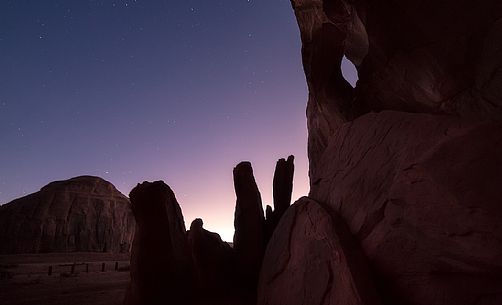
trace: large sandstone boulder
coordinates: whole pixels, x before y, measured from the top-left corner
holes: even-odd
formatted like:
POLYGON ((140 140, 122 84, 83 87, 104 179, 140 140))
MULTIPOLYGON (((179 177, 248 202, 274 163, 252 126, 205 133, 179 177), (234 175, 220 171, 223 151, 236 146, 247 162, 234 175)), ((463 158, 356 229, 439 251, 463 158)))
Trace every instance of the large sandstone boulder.
POLYGON ((192 304, 194 287, 192 263, 183 216, 179 205, 172 190, 162 181, 140 183, 131 191, 130 196, 132 207, 136 221, 136 230, 132 249, 131 262, 131 283, 125 299, 125 304, 129 305, 192 304))
POLYGON ((390 304, 500 304, 502 299, 502 194, 499 189, 502 184, 502 123, 474 123, 451 117, 425 114, 407 114, 395 112, 366 115, 340 127, 334 134, 328 147, 319 162, 325 165, 312 173, 311 196, 339 213, 357 238, 380 278, 382 293, 390 304))
POLYGON ((128 199, 122 194, 110 183, 98 177, 82 176, 63 181, 52 182, 44 187, 38 192, 15 200, 0 207, 0 253, 4 254, 11 253, 68 252, 75 251, 128 252, 133 238, 135 224, 128 199))
POLYGON ((380 304, 367 263, 358 246, 343 222, 339 221, 334 213, 330 213, 310 198, 303 197, 287 210, 275 231, 266 251, 258 289, 258 305, 279 305, 283 304, 292 305, 359 305, 380 304))

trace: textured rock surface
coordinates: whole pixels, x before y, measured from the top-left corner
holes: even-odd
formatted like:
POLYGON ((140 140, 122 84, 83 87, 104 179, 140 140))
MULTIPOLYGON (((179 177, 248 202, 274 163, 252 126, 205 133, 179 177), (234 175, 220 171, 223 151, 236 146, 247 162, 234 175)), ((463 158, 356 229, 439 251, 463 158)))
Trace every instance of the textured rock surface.
POLYGON ((264 215, 260 193, 256 184, 250 162, 241 162, 235 167, 233 171, 235 192, 237 197, 234 222, 235 230, 233 244, 238 265, 238 271, 242 279, 249 282, 243 286, 252 287, 257 280, 264 250, 264 215))
POLYGON ((303 61, 309 89, 309 99, 307 112, 309 135, 309 153, 311 168, 315 168, 318 159, 327 145, 331 134, 342 124, 370 111, 392 110, 452 114, 458 114, 464 117, 478 117, 502 118, 502 94, 500 90, 502 82, 502 1, 488 0, 478 3, 466 0, 422 1, 413 0, 391 1, 292 0, 300 28, 303 45, 303 61), (343 54, 358 67, 359 81, 355 90, 343 79, 340 69, 343 54))
POLYGON ((292 206, 288 210, 280 222, 267 248, 260 277, 258 292, 258 305, 277 305, 281 304, 294 305, 333 305, 380 304, 379 299, 375 291, 365 259, 351 235, 343 223, 337 220, 335 215, 329 213, 317 203, 307 197, 303 197, 292 206))
POLYGON ((381 293, 387 297, 387 304, 500 304, 502 299, 502 194, 499 189, 502 184, 502 123, 468 122, 458 118, 426 114, 408 114, 396 112, 383 112, 379 114, 368 114, 340 127, 332 137, 330 144, 320 160, 324 166, 313 172, 311 194, 313 198, 339 212, 357 238, 380 278, 381 293))
POLYGON ((132 249, 131 262, 131 283, 125 299, 125 304, 130 305, 159 304, 192 304, 193 296, 193 290, 195 286, 192 276, 192 262, 182 212, 173 192, 163 181, 157 181, 152 183, 146 182, 137 185, 130 193, 131 202, 136 222, 136 230, 132 249))
POLYGON ((110 183, 98 177, 82 176, 63 181, 53 182, 44 187, 40 191, 13 201, 0 207, 0 253, 28 253, 51 252, 88 251, 111 252, 129 252, 134 232, 134 220, 130 207, 129 200, 110 183))
POLYGON ((303 41, 303 60, 309 91, 309 99, 307 108, 311 191, 310 196, 340 215, 360 244, 377 278, 378 290, 385 304, 441 305, 452 304, 502 304, 502 193, 498 190, 502 184, 502 1, 489 0, 478 3, 466 0, 458 1, 388 1, 292 0, 303 41), (344 55, 356 65, 360 77, 355 89, 342 78, 340 66, 344 55))

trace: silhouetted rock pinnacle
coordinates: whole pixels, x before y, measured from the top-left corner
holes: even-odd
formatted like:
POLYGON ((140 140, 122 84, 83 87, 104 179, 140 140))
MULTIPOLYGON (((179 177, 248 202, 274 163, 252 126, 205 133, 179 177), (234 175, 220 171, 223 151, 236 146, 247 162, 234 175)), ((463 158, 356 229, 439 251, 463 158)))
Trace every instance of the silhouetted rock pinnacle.
POLYGON ((248 281, 252 284, 246 286, 252 287, 256 284, 264 250, 264 216, 260 192, 259 191, 254 178, 252 167, 250 162, 241 162, 235 167, 233 171, 235 191, 237 199, 236 203, 234 224, 235 228, 235 233, 233 241, 239 271, 243 280, 248 281))
POLYGON ((290 206, 293 186, 294 168, 294 156, 290 155, 286 160, 282 158, 277 161, 274 174, 273 183, 274 211, 268 205, 266 211, 265 232, 265 238, 267 243, 280 219, 287 209, 290 206))
POLYGON ((287 159, 279 159, 276 164, 273 181, 274 212, 279 215, 279 219, 282 216, 291 203, 291 199, 293 186, 294 168, 294 156, 290 155, 287 159))
POLYGON ((140 183, 131 191, 130 196, 132 207, 136 221, 136 231, 132 250, 131 265, 131 284, 125 300, 126 305, 192 304, 194 283, 192 276, 192 262, 182 213, 174 194, 170 188, 162 181, 140 183))

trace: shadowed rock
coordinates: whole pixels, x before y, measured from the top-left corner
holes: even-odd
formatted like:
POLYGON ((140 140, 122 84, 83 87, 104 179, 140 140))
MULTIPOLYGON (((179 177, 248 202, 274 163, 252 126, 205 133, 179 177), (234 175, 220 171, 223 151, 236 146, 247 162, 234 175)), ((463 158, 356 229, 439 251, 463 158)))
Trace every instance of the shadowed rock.
POLYGON ((278 214, 279 218, 285 213, 286 209, 290 206, 293 186, 294 166, 294 156, 290 155, 287 159, 278 159, 274 173, 273 184, 274 212, 278 214))
POLYGON ((139 184, 131 191, 130 196, 133 210, 137 225, 132 251, 131 264, 131 284, 126 297, 125 304, 130 305, 173 304, 192 304, 195 283, 192 278, 192 268, 191 257, 182 213, 172 190, 162 181, 152 182, 145 182, 139 184))
POLYGON ((294 168, 294 156, 290 155, 287 159, 279 159, 276 164, 273 181, 273 188, 274 208, 273 212, 270 206, 267 206, 266 213, 265 231, 266 243, 269 240, 278 222, 289 206, 290 206, 293 186, 294 168))
POLYGON ((267 248, 264 259, 258 290, 258 305, 301 305, 305 304, 314 305, 331 304, 374 305, 381 304, 373 284, 366 260, 350 232, 345 228, 343 222, 337 221, 336 215, 332 215, 310 198, 304 197, 289 208, 279 223, 267 248))
POLYGON ((69 180, 53 182, 43 187, 40 191, 13 201, 0 207, 0 254, 23 253, 90 251, 99 252, 129 252, 134 232, 134 220, 128 199, 122 194, 110 183, 98 177, 86 176, 80 176, 69 180))
POLYGON ((187 234, 189 243, 191 250, 197 284, 197 288, 199 292, 198 298, 203 299, 222 299, 236 292, 232 289, 235 284, 235 263, 232 249, 226 242, 222 241, 220 235, 203 229, 203 220, 198 218, 193 221, 187 234))
POLYGON ((238 266, 238 271, 243 282, 243 287, 249 287, 252 292, 256 284, 263 254, 264 248, 264 217, 261 196, 255 181, 252 168, 250 162, 241 162, 233 170, 235 192, 237 198, 236 203, 234 224, 235 228, 233 243, 238 266))

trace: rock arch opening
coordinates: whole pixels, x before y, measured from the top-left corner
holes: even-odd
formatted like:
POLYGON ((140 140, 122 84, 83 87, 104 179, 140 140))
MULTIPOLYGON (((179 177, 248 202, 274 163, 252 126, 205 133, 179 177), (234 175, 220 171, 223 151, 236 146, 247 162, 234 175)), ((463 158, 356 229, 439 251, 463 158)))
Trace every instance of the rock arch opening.
POLYGON ((358 80, 358 73, 356 68, 354 64, 345 56, 343 56, 341 63, 341 68, 342 74, 345 80, 346 80, 354 89, 358 80))

